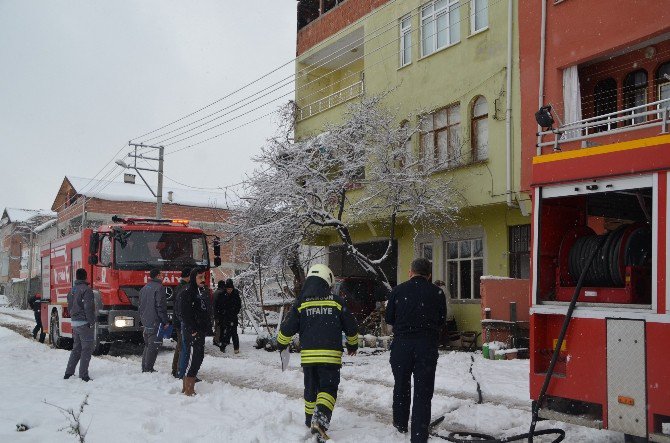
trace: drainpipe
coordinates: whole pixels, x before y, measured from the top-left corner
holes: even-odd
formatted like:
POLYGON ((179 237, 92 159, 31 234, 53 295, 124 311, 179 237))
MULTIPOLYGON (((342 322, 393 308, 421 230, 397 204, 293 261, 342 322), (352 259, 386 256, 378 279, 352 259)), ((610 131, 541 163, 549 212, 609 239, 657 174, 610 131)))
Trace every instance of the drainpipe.
MULTIPOLYGON (((542 4, 541 15, 541 32, 540 41, 539 80, 538 103, 538 110, 544 105, 544 91, 545 69, 545 57, 546 35, 547 7, 546 0, 541 0, 542 4)), ((542 151, 541 147, 536 147, 536 154, 541 155, 542 151)), ((538 135, 537 138, 537 144, 541 143, 542 137, 538 135)), ((538 124, 537 128, 537 132, 541 132, 541 128, 538 124)))
POLYGON ((513 0, 508 0, 508 28, 506 82, 506 109, 505 113, 506 131, 506 198, 508 207, 513 207, 512 198, 512 145, 511 122, 512 100, 512 79, 513 57, 512 45, 513 41, 513 0))

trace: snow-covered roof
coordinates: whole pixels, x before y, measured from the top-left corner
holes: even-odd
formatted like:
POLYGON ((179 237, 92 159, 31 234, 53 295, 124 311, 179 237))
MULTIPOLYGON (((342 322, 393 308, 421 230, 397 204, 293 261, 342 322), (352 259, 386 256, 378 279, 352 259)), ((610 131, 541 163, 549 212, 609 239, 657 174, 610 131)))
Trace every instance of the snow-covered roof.
MULTIPOLYGON (((156 199, 144 183, 140 181, 134 184, 121 182, 100 180, 71 176, 64 177, 71 185, 77 194, 90 198, 95 198, 112 201, 134 201, 155 203, 156 199)), ((163 204, 176 204, 190 206, 222 209, 227 207, 225 194, 199 190, 178 188, 164 184, 163 189, 163 204), (172 192, 172 201, 169 200, 169 192, 172 192)))
POLYGON ((32 218, 38 216, 56 217, 56 214, 50 211, 45 210, 41 209, 33 209, 11 208, 5 208, 3 215, 3 218, 7 217, 9 222, 19 223, 27 221, 32 218))
POLYGON ((34 232, 39 233, 49 228, 57 223, 57 218, 52 218, 38 226, 33 229, 34 232))

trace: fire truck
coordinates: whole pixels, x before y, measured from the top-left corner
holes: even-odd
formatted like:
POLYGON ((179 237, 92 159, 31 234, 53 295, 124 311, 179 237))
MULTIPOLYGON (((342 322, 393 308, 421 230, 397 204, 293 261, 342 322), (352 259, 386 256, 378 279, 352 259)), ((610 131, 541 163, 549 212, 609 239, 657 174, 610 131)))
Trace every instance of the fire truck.
MULTIPOLYGON (((160 269, 167 295, 169 315, 173 308, 172 288, 177 285, 183 268, 195 266, 205 268, 208 288, 210 277, 210 263, 207 237, 201 229, 190 227, 188 220, 173 220, 130 218, 121 218, 114 216, 113 224, 93 229, 84 229, 80 232, 53 241, 41 247, 42 300, 41 309, 42 322, 50 338, 51 345, 56 348, 69 348, 72 343, 72 329, 67 304, 67 295, 75 281, 75 273, 78 268, 86 268, 88 275, 88 281, 94 293, 96 321, 95 329, 95 353, 102 354, 107 352, 114 341, 142 342, 142 327, 139 316, 139 292, 149 279, 149 271, 153 268, 160 269)), ((215 237, 213 245, 215 267, 221 265, 220 245, 215 237)))
POLYGON ((530 329, 530 395, 534 402, 533 410, 541 418, 622 432, 628 441, 670 442, 670 263, 668 259, 669 219, 668 190, 670 183, 670 134, 659 135, 586 147, 559 148, 560 133, 555 133, 554 152, 534 157, 532 173, 532 260, 530 329))

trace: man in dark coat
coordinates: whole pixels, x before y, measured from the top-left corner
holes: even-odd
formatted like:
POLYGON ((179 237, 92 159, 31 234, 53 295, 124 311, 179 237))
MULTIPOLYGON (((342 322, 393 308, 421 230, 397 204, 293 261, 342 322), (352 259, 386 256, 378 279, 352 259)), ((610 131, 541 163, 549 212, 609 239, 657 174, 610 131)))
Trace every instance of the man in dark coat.
POLYGON ((181 301, 181 315, 183 339, 187 347, 186 356, 187 362, 183 375, 183 392, 190 397, 195 394, 194 388, 197 374, 204 358, 204 349, 205 337, 211 330, 211 320, 208 300, 209 296, 208 289, 205 285, 206 281, 205 269, 194 268, 191 272, 189 286, 182 294, 181 301))
POLYGON ((33 329, 32 334, 34 339, 37 339, 37 335, 39 331, 39 342, 43 343, 45 339, 45 335, 41 319, 41 301, 40 294, 35 294, 29 298, 28 302, 30 307, 34 312, 34 314, 36 325, 33 329))
POLYGON ((336 401, 340 378, 341 361, 343 352, 342 331, 346 336, 346 345, 349 355, 356 355, 358 344, 357 323, 353 315, 340 297, 331 293, 331 288, 334 283, 334 277, 331 270, 326 265, 318 264, 311 267, 300 293, 280 328, 277 340, 280 351, 288 346, 293 335, 299 332, 301 351, 301 364, 303 368, 304 381, 305 422, 320 443, 328 439, 327 431, 336 401))
POLYGON ((214 310, 213 308, 214 331, 213 344, 218 347, 221 347, 222 327, 221 322, 219 318, 220 317, 217 312, 217 306, 219 298, 225 293, 225 282, 221 279, 217 284, 217 288, 213 294, 213 302, 214 310))
POLYGON ((172 375, 176 378, 182 378, 181 373, 186 364, 186 358, 180 358, 186 353, 182 335, 181 312, 181 295, 188 286, 190 278, 191 268, 184 268, 182 271, 180 281, 173 291, 173 326, 176 332, 177 337, 177 341, 173 357, 172 368, 172 375))
POLYGON ((411 263, 410 280, 395 287, 389 297, 385 319, 387 324, 392 326, 394 337, 391 349, 390 362, 395 381, 393 396, 393 425, 402 433, 408 432, 412 373, 414 377, 414 398, 412 404, 411 443, 426 442, 428 438, 432 399, 434 388, 435 373, 438 357, 438 342, 439 332, 446 319, 446 301, 443 291, 431 283, 432 265, 427 259, 419 258, 411 263))
POLYGON ((79 364, 79 373, 80 379, 87 382, 91 380, 88 369, 95 343, 95 315, 94 298, 93 293, 87 282, 87 273, 85 269, 81 268, 76 270, 76 278, 73 288, 67 293, 68 308, 71 320, 73 340, 73 348, 71 352, 65 373, 64 379, 68 379, 74 374, 77 364, 79 364))
POLYGON ((139 303, 139 311, 140 317, 143 327, 144 349, 142 361, 142 372, 155 372, 154 366, 159 348, 163 341, 160 329, 167 329, 169 325, 169 321, 167 313, 167 303, 166 298, 167 294, 160 278, 160 270, 155 268, 150 270, 150 279, 144 287, 140 290, 139 303))
POLYGON ((225 352, 225 347, 230 343, 231 337, 233 344, 235 354, 239 353, 239 338, 237 332, 238 318, 241 307, 241 299, 238 291, 234 286, 232 279, 227 279, 225 283, 225 288, 220 296, 215 299, 215 311, 218 323, 221 329, 221 341, 220 346, 221 352, 225 352))

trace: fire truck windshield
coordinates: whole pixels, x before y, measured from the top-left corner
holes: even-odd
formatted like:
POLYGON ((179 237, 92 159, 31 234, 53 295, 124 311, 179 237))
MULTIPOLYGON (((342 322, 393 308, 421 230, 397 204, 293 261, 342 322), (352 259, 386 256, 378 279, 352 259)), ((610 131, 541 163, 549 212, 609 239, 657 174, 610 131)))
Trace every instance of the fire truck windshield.
POLYGON ((115 264, 118 269, 133 269, 137 270, 154 268, 179 270, 185 266, 209 266, 209 259, 205 236, 201 234, 174 232, 136 231, 128 231, 124 242, 115 241, 115 264))

